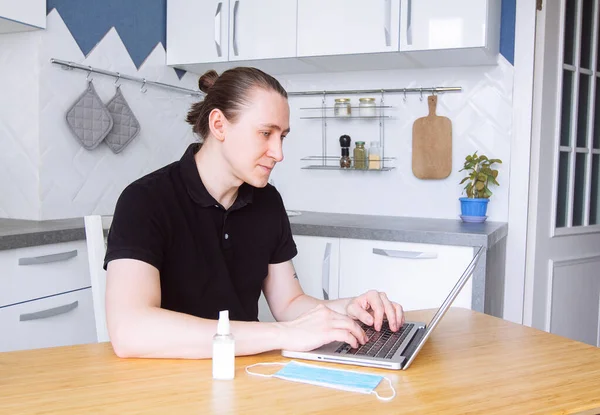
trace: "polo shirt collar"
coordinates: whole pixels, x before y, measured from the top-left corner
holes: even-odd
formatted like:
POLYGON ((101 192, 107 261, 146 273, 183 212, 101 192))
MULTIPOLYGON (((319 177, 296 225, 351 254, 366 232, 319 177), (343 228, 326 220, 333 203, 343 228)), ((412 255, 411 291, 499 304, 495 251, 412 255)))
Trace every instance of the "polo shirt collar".
MULTIPOLYGON (((216 206, 221 206, 208 191, 201 180, 196 164, 194 156, 201 147, 201 143, 191 143, 180 160, 182 177, 188 193, 194 202, 203 207, 216 206)), ((254 187, 244 182, 239 188, 237 197, 230 210, 238 209, 252 202, 254 187)))

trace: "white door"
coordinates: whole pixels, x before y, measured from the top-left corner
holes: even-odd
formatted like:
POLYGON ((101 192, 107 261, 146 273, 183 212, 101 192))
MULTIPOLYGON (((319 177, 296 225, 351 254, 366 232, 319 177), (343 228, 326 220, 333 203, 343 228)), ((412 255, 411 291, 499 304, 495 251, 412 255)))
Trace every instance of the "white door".
POLYGON ((230 0, 230 25, 229 60, 234 61, 241 60, 264 59, 295 57, 296 51, 296 18, 297 0, 230 0))
POLYGON ((298 55, 303 57, 314 56, 398 51, 399 11, 399 0, 298 0, 298 55))
POLYGON ((228 61, 229 0, 167 0, 167 65, 198 63, 221 62, 228 61))
MULTIPOLYGON (((292 260, 300 283, 304 292, 313 297, 320 299, 338 299, 339 254, 339 239, 333 238, 294 235, 293 237, 297 247, 298 255, 292 260)), ((274 321, 263 294, 261 294, 259 305, 259 321, 274 321)))
POLYGON ((536 49, 530 199, 524 317, 525 324, 594 345, 600 345, 600 157, 600 56, 598 46, 600 0, 543 1, 543 9, 538 12, 536 31, 536 49))
POLYGON ((401 0, 400 51, 480 47, 486 46, 488 2, 497 0, 401 0))

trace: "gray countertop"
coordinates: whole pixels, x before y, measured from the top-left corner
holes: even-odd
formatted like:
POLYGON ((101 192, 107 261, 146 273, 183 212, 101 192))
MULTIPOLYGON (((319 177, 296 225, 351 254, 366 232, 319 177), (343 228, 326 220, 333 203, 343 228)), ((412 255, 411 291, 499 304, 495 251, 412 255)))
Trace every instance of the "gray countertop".
MULTIPOLYGON (((290 216, 292 232, 297 235, 379 240, 468 246, 484 246, 489 248, 507 235, 507 224, 503 222, 487 222, 480 224, 467 224, 457 220, 346 214, 311 212, 302 211, 298 216, 290 216)), ((39 221, 0 219, 0 250, 13 249, 25 247, 81 240, 85 240, 85 234, 83 218, 39 221)), ((104 218, 105 228, 110 225, 110 218, 104 218)))

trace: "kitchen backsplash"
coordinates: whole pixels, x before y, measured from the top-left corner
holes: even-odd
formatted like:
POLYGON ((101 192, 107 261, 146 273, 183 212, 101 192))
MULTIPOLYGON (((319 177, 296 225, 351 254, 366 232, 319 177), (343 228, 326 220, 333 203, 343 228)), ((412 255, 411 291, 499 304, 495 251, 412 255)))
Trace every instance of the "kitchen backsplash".
MULTIPOLYGON (((126 185, 142 175, 177 159, 194 138, 184 119, 193 98, 180 93, 150 88, 146 94, 141 94, 139 84, 122 82, 122 91, 141 125, 141 132, 122 153, 115 154, 104 144, 91 151, 84 150, 67 128, 64 114, 86 87, 86 72, 66 71, 49 63, 52 57, 195 89, 197 75, 186 73, 180 81, 173 69, 165 66, 165 50, 160 43, 138 70, 113 27, 88 55, 84 56, 56 9, 48 14, 48 30, 0 36, 0 87, 2 91, 0 129, 0 216, 36 220, 75 217, 92 213, 111 214, 119 194, 126 185)), ((289 209, 444 218, 458 218, 462 158, 476 149, 504 161, 499 178, 501 186, 495 189, 488 213, 491 220, 507 220, 513 73, 513 66, 500 55, 498 66, 461 68, 364 72, 280 76, 283 85, 290 91, 335 89, 395 88, 429 86, 462 86, 463 92, 439 95, 437 114, 449 117, 453 125, 453 167, 451 176, 444 180, 423 181, 414 177, 411 168, 411 137, 413 120, 427 114, 426 93, 421 103, 418 94, 409 94, 405 103, 402 94, 385 94, 385 103, 394 107, 385 123, 385 156, 396 157, 394 170, 387 172, 323 171, 304 170, 302 157, 321 154, 321 121, 300 119, 305 113, 300 108, 320 105, 321 97, 290 97, 292 131, 284 143, 285 160, 274 170, 272 178, 289 209)), ((339 134, 349 134, 353 140, 379 140, 378 126, 370 120, 332 120, 327 127, 327 153, 339 156, 339 134)), ((94 85, 103 102, 107 102, 116 92, 113 78, 92 74, 94 85)), ((353 103, 357 105, 359 95, 352 95, 353 103)))

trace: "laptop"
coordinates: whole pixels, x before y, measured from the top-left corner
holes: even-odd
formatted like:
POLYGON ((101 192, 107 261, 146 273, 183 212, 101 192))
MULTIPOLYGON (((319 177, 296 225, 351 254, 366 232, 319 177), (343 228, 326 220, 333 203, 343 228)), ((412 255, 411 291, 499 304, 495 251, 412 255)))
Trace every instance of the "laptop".
POLYGON ((406 322, 401 329, 396 332, 391 331, 385 320, 380 332, 376 332, 373 328, 359 322, 369 338, 368 342, 356 349, 344 342, 335 342, 327 344, 308 352, 300 352, 289 350, 283 350, 282 355, 286 357, 380 368, 402 370, 407 370, 423 346, 473 273, 477 263, 485 250, 481 246, 447 297, 428 324, 421 322, 406 322))

